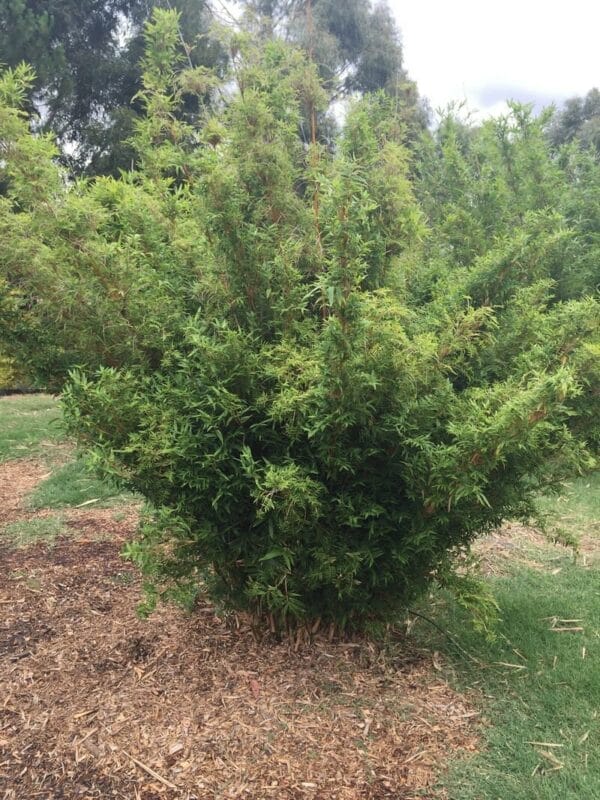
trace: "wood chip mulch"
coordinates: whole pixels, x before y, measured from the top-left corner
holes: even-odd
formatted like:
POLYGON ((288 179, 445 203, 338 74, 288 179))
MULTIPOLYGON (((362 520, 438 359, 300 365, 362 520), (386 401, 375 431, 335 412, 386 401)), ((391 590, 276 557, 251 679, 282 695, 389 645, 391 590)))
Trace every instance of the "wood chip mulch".
POLYGON ((124 517, 108 509, 82 512, 68 523, 77 527, 76 536, 58 540, 54 546, 37 545, 15 551, 0 543, 0 796, 6 800, 119 798, 125 800, 213 800, 229 798, 292 800, 407 800, 443 797, 436 780, 450 757, 476 750, 478 717, 466 698, 454 692, 433 668, 431 654, 407 642, 383 649, 368 641, 332 642, 320 638, 296 652, 287 642, 257 641, 250 628, 237 620, 219 618, 210 604, 201 605, 193 615, 165 606, 144 622, 134 612, 141 593, 136 571, 119 557, 120 548, 135 528, 135 514, 124 517))
POLYGON ((23 500, 43 479, 50 476, 48 466, 36 460, 30 459, 21 459, 0 464, 0 527, 23 517, 26 513, 23 507, 23 500))

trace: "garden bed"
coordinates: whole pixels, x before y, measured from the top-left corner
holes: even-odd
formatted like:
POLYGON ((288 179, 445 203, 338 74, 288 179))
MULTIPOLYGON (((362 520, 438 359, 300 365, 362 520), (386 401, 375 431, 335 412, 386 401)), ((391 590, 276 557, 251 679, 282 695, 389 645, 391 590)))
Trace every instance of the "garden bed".
MULTIPOLYGON (((406 641, 380 648, 367 640, 329 642, 325 637, 298 651, 288 642, 260 641, 242 619, 218 616, 208 602, 190 616, 174 608, 162 608, 145 622, 134 611, 142 593, 136 571, 118 555, 136 525, 136 507, 65 509, 62 521, 69 535, 19 548, 1 539, 0 712, 0 786, 7 800, 42 798, 198 798, 324 798, 439 798, 438 778, 450 756, 475 749, 477 714, 466 698, 453 691, 434 666, 430 652, 406 641)), ((47 511, 28 512, 23 498, 48 471, 41 463, 26 459, 0 465, 5 495, 0 526, 30 518, 51 519, 47 511)))

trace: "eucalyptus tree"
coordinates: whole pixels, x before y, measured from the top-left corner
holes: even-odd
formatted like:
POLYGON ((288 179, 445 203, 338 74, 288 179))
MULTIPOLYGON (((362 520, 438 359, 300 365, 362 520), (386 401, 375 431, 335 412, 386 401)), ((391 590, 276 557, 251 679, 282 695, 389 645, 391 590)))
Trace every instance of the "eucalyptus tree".
MULTIPOLYGON (((135 122, 143 108, 138 95, 142 87, 140 62, 144 51, 143 27, 154 5, 174 8, 180 11, 180 32, 191 64, 216 66, 225 62, 225 55, 208 33, 212 17, 205 0, 158 0, 152 3, 142 0, 0 0, 0 63, 13 68, 24 61, 36 71, 29 95, 29 109, 36 114, 34 124, 38 130, 54 132, 61 148, 61 157, 75 174, 116 174, 119 169, 130 167, 136 153, 130 142, 135 122)), ((195 110, 187 107, 182 113, 195 110)))
MULTIPOLYGON (((382 1, 373 6, 370 0, 351 0, 341 3, 336 0, 241 0, 241 5, 246 8, 246 24, 264 38, 278 36, 304 49, 317 66, 320 78, 332 104, 346 97, 382 91, 394 98, 405 125, 405 139, 413 143, 428 123, 428 110, 426 104, 419 96, 416 84, 409 77, 404 65, 400 33, 389 7, 382 1)), ((323 116, 321 120, 322 133, 326 137, 333 126, 332 121, 323 116)))

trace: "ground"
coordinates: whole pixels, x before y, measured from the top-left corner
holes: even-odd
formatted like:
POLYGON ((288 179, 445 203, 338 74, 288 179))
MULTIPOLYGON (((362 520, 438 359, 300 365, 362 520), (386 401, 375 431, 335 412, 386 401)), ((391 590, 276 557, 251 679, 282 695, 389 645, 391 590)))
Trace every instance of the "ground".
MULTIPOLYGON (((61 531, 49 541, 36 541, 17 548, 12 540, 1 543, 0 604, 0 786, 6 800, 36 798, 199 798, 345 798, 395 798, 438 797, 437 778, 450 754, 475 748, 477 711, 440 676, 427 649, 403 644, 385 648, 366 642, 330 642, 323 638, 297 652, 289 643, 258 642, 241 620, 220 618, 208 603, 191 616, 172 608, 162 608, 146 622, 135 616, 141 590, 135 569, 118 555, 136 525, 136 506, 120 504, 116 507, 65 509, 61 512, 61 531)), ((0 466, 0 529, 23 532, 37 520, 52 532, 52 511, 28 509, 26 499, 49 472, 43 460, 11 460, 0 466)))
POLYGON ((598 482, 567 487, 559 500, 562 525, 547 533, 510 523, 478 544, 477 551, 504 616, 495 642, 487 644, 470 629, 459 609, 443 594, 428 598, 424 608, 438 629, 414 616, 384 643, 319 639, 297 650, 290 642, 259 641, 243 619, 221 615, 206 600, 191 614, 164 606, 144 622, 135 613, 142 591, 136 570, 119 553, 135 530, 139 509, 138 502, 87 476, 58 426, 54 399, 0 399, 0 662, 0 795, 4 800, 121 798, 125 800, 269 800, 378 800, 499 800, 592 800, 600 795, 600 682, 597 669, 600 645, 598 482))

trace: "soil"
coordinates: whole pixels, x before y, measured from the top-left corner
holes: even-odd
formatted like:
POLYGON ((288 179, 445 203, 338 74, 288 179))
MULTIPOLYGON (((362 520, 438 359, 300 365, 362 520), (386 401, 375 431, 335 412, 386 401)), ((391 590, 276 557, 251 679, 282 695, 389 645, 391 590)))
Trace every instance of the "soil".
POLYGON ((18 519, 26 514, 23 505, 23 499, 46 477, 50 475, 47 465, 31 459, 7 461, 0 465, 0 527, 18 519))
POLYGON ((456 693, 441 677, 439 658, 407 641, 385 648, 367 640, 331 642, 322 637, 296 651, 290 643, 258 639, 241 618, 219 616, 209 602, 200 603, 193 614, 163 606, 145 622, 135 615, 142 588, 136 571, 119 553, 136 528, 136 509, 79 509, 66 512, 73 535, 59 539, 51 546, 39 544, 14 550, 1 540, 2 523, 28 517, 22 501, 46 470, 31 460, 0 465, 0 677, 0 796, 8 800, 121 798, 125 800, 213 800, 231 798, 258 800, 407 800, 444 797, 437 782, 449 757, 476 750, 478 716, 467 698, 456 693))

